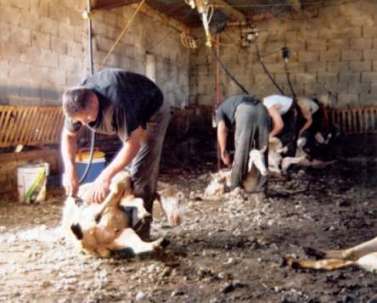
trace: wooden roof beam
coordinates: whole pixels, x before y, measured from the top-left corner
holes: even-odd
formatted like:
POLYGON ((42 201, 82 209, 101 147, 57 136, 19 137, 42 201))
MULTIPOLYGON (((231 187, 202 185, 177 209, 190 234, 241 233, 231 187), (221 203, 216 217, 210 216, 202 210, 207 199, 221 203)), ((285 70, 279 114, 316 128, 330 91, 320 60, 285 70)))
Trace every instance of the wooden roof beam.
MULTIPOLYGON (((144 3, 140 10, 140 12, 152 18, 173 28, 179 32, 190 32, 190 28, 183 23, 156 10, 149 6, 148 4, 144 3)), ((111 9, 124 6, 130 6, 136 9, 137 6, 140 0, 114 0, 110 1, 106 0, 92 0, 92 10, 102 10, 111 9)))
MULTIPOLYGON (((140 12, 148 16, 157 21, 169 26, 173 28, 179 32, 186 32, 186 33, 190 32, 190 28, 183 23, 174 18, 170 17, 151 7, 147 4, 145 4, 141 7, 140 12)), ((135 8, 137 7, 137 4, 132 4, 131 6, 135 8)))
POLYGON ((293 9, 294 10, 297 12, 301 11, 302 5, 301 0, 288 0, 288 2, 293 9))
POLYGON ((140 1, 138 0, 111 0, 113 1, 105 0, 92 0, 92 4, 91 9, 94 10, 106 10, 120 7, 125 5, 129 5, 140 1))
POLYGON ((230 4, 223 0, 213 0, 209 1, 209 3, 214 5, 214 7, 224 11, 226 13, 230 15, 231 19, 235 19, 237 21, 246 22, 247 20, 246 16, 241 12, 230 5, 230 4))

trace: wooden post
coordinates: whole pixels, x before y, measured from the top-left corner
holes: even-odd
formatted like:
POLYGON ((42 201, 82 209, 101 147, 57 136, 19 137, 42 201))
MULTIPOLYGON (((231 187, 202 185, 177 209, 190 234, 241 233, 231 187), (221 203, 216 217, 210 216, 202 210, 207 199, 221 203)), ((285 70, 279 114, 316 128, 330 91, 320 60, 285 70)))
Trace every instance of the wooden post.
MULTIPOLYGON (((216 63, 215 68, 215 94, 214 115, 217 108, 220 104, 222 102, 221 98, 220 77, 220 68, 219 61, 215 60, 216 63)), ((215 49, 217 57, 218 59, 220 55, 219 49, 220 47, 220 35, 216 33, 215 42, 215 49)), ((217 141, 216 139, 217 159, 217 169, 220 170, 221 168, 221 160, 220 149, 217 141)))

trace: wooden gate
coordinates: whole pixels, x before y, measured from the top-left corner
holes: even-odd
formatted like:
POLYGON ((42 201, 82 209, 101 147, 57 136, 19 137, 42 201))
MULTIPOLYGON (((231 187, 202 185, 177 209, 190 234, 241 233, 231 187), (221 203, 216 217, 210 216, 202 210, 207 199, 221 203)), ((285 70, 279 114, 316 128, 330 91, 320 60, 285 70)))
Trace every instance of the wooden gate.
POLYGON ((60 134, 63 126, 64 116, 61 107, 20 106, 0 106, 0 147, 9 147, 19 145, 38 145, 58 143, 60 138, 60 134))
POLYGON ((343 134, 368 134, 377 133, 377 107, 358 107, 360 108, 340 109, 329 109, 329 115, 332 124, 338 126, 343 134))

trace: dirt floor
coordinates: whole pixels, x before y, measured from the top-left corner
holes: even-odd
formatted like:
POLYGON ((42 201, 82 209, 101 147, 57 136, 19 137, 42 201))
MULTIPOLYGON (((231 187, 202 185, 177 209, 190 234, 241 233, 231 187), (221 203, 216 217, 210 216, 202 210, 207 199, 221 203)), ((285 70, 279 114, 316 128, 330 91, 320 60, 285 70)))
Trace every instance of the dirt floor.
POLYGON ((171 242, 164 253, 130 259, 119 258, 100 259, 80 254, 63 241, 58 228, 64 197, 60 191, 51 191, 47 202, 36 205, 21 204, 2 197, 0 203, 0 302, 241 302, 368 302, 377 292, 377 275, 353 268, 332 272, 321 272, 294 270, 284 265, 283 257, 289 255, 304 256, 303 247, 336 248, 354 245, 377 235, 377 162, 355 161, 351 162, 340 162, 324 170, 297 170, 286 180, 270 180, 269 197, 259 202, 252 197, 244 200, 237 196, 228 195, 217 201, 202 200, 202 193, 208 182, 208 167, 204 166, 197 170, 185 171, 176 169, 163 172, 161 180, 170 183, 177 183, 187 196, 184 224, 177 228, 169 228, 164 218, 157 215, 153 228, 153 237, 163 235, 171 242))

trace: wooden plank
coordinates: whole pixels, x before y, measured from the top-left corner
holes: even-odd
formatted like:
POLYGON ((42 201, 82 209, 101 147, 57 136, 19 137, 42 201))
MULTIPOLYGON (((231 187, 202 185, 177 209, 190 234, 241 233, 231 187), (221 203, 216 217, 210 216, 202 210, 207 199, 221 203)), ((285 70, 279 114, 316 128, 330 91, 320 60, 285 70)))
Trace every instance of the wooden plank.
POLYGON ((31 107, 24 109, 24 120, 21 127, 21 131, 18 144, 19 143, 20 144, 26 145, 27 144, 26 141, 28 131, 30 131, 27 126, 28 124, 28 120, 31 115, 33 108, 31 107))
POLYGON ((2 140, 4 144, 8 144, 9 132, 13 125, 14 116, 14 112, 11 108, 8 112, 8 115, 5 122, 4 129, 5 127, 5 132, 2 140))
POLYGON ((54 138, 54 142, 58 142, 60 139, 60 137, 64 123, 64 116, 62 111, 60 110, 56 112, 56 117, 54 121, 56 121, 53 128, 51 130, 51 137, 54 138))
MULTIPOLYGON (((140 8, 140 12, 156 20, 157 21, 167 25, 171 27, 179 32, 190 32, 190 28, 183 23, 156 10, 147 4, 146 3, 140 8)), ((132 4, 131 6, 135 8, 137 7, 137 4, 132 4)), ((190 9, 189 6, 188 9, 190 9)))
POLYGON ((47 141, 46 134, 46 129, 50 123, 48 122, 53 123, 53 120, 49 119, 51 118, 51 110, 48 108, 44 109, 43 108, 42 114, 43 112, 42 118, 40 124, 39 133, 36 139, 38 143, 42 141, 42 139, 45 143, 49 143, 45 141, 47 141))
POLYGON ((32 130, 31 134, 30 135, 30 142, 29 144, 33 145, 36 143, 36 139, 38 135, 39 130, 40 120, 42 116, 40 109, 38 109, 38 110, 34 112, 34 117, 33 119, 29 121, 30 126, 32 130))
POLYGON ((6 110, 5 113, 4 119, 2 125, 2 129, 4 130, 1 137, 0 138, 0 144, 2 144, 2 146, 7 146, 5 140, 7 136, 7 131, 9 123, 11 112, 10 110, 6 110))
POLYGON ((42 140, 46 143, 50 143, 51 142, 51 138, 50 134, 56 122, 55 114, 56 110, 52 109, 46 109, 44 115, 48 116, 49 118, 44 120, 41 126, 41 130, 42 138, 38 140, 42 140))
POLYGON ((26 145, 30 144, 33 131, 30 120, 31 121, 33 121, 34 118, 35 120, 35 116, 37 111, 37 107, 31 107, 26 118, 25 124, 24 127, 23 139, 22 143, 25 145, 26 145))
POLYGON ((5 118, 7 114, 7 111, 5 109, 1 109, 0 112, 0 145, 3 137, 4 132, 5 134, 6 129, 4 123, 5 125, 5 118))
POLYGON ((19 131, 18 129, 17 135, 14 140, 16 141, 14 142, 19 142, 19 144, 22 144, 22 134, 24 131, 24 127, 26 119, 28 112, 29 111, 25 108, 24 107, 21 111, 20 116, 19 131))
POLYGON ((243 22, 247 21, 246 16, 240 11, 231 6, 230 4, 223 0, 214 0, 209 3, 213 4, 217 9, 217 7, 221 10, 223 10, 232 17, 234 17, 231 19, 235 19, 239 21, 243 22))
POLYGON ((125 5, 129 5, 140 1, 138 0, 96 0, 94 1, 93 1, 91 9, 94 10, 107 10, 117 8, 125 5))
POLYGON ((21 122, 20 117, 20 111, 13 110, 12 112, 13 118, 11 124, 9 128, 8 133, 7 143, 10 144, 10 143, 16 141, 14 140, 17 132, 18 129, 19 131, 19 123, 21 122))
POLYGON ((355 110, 351 110, 351 127, 352 133, 358 133, 359 129, 358 124, 358 117, 357 113, 358 113, 357 109, 353 109, 355 110))
POLYGON ((346 125, 347 122, 346 117, 346 112, 342 110, 343 111, 340 111, 341 116, 340 123, 342 131, 345 133, 347 132, 346 125))
POLYGON ((49 139, 50 142, 59 142, 60 138, 61 131, 63 126, 63 113, 60 107, 55 109, 54 110, 52 115, 54 116, 53 123, 50 127, 46 135, 49 139))
POLYGON ((11 106, 0 106, 0 120, 1 124, 0 133, 0 147, 4 147, 15 146, 19 144, 26 145, 34 145, 59 142, 59 137, 62 125, 63 125, 63 115, 60 107, 43 107, 11 106))
POLYGON ((352 112, 348 111, 346 111, 347 118, 347 122, 348 132, 350 134, 352 134, 352 112))
POLYGON ((46 137, 49 142, 53 141, 54 137, 54 132, 56 125, 58 117, 58 111, 56 110, 54 111, 52 111, 51 115, 52 119, 52 123, 51 123, 49 128, 46 131, 46 137))
POLYGON ((362 110, 363 114, 363 119, 362 123, 363 127, 363 132, 366 133, 368 132, 369 116, 369 110, 362 110))

